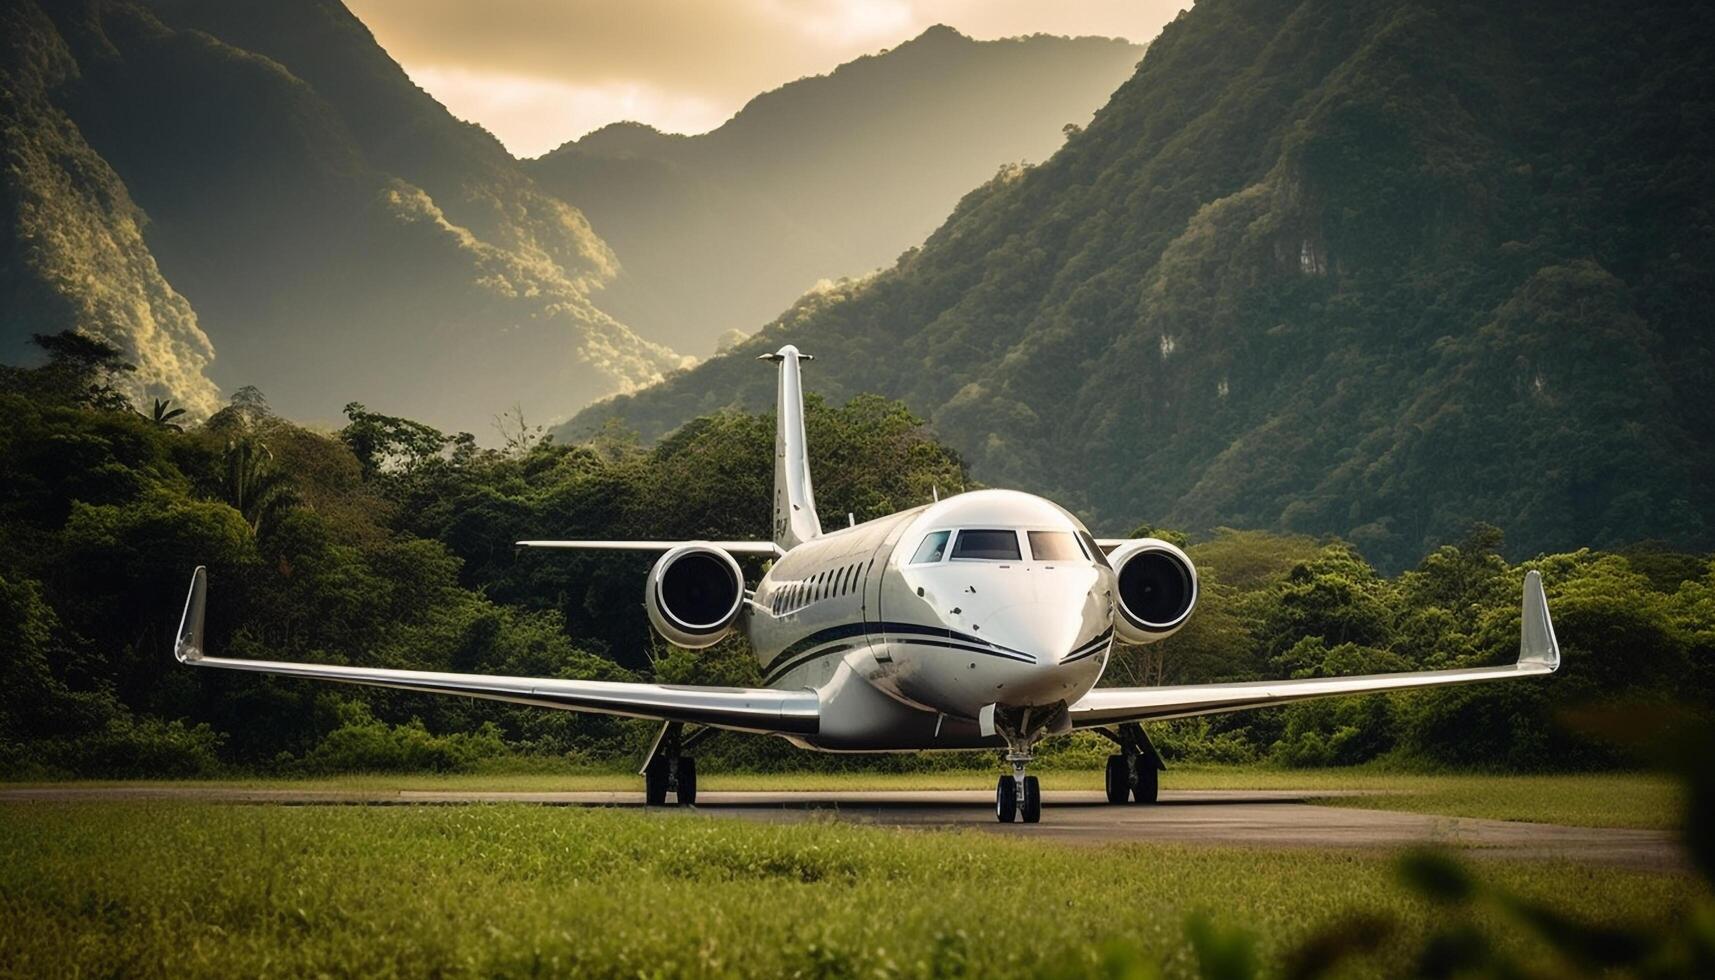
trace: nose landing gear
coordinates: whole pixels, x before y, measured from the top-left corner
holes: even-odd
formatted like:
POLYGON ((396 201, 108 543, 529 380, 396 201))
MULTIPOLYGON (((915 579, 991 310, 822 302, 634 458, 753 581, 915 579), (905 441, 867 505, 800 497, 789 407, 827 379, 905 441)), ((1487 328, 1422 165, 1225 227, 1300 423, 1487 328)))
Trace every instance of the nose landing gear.
POLYGON ((1025 823, 1038 823, 1041 818, 1041 793, 1038 778, 1025 773, 1032 756, 1035 743, 1050 732, 1067 727, 1063 705, 1050 710, 1026 708, 1013 710, 990 704, 978 719, 985 735, 999 735, 1008 743, 1005 757, 1013 773, 999 777, 996 788, 996 817, 999 822, 1008 823, 1020 820, 1025 823))
POLYGON ((1000 776, 996 788, 996 815, 999 822, 1010 823, 1019 818, 1025 823, 1038 823, 1041 816, 1041 797, 1038 777, 1025 775, 1025 767, 1030 758, 1027 749, 1024 755, 1018 756, 1009 750, 1007 758, 1014 768, 1014 773, 1000 776))

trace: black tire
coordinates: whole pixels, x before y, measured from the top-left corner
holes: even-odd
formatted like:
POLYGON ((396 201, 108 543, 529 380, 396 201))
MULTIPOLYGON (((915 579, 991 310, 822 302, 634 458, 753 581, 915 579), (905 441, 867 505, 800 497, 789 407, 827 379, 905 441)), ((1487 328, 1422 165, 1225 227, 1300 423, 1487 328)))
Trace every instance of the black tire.
POLYGON ((996 813, 998 822, 1005 823, 1010 823, 1015 820, 1018 800, 1017 785, 1013 775, 1004 775, 999 778, 996 789, 996 813))
POLYGON ((1036 776, 1026 776, 1023 782, 1023 795, 1020 804, 1020 814, 1024 823, 1030 824, 1039 823, 1041 815, 1041 798, 1039 782, 1036 776))
POLYGON ((684 806, 691 806, 695 804, 697 791, 697 779, 694 757, 680 757, 678 762, 676 798, 678 804, 684 806))
POLYGON ((1122 804, 1127 802, 1130 794, 1130 779, 1126 759, 1123 755, 1110 755, 1107 760, 1105 779, 1105 788, 1107 800, 1110 804, 1122 804))
POLYGON ((669 777, 666 758, 658 757, 650 762, 645 771, 645 801, 648 806, 665 806, 668 790, 669 777))
POLYGON ((1156 804, 1158 799, 1159 779, 1159 771, 1153 759, 1139 758, 1137 766, 1137 780, 1133 790, 1134 802, 1138 804, 1156 804))

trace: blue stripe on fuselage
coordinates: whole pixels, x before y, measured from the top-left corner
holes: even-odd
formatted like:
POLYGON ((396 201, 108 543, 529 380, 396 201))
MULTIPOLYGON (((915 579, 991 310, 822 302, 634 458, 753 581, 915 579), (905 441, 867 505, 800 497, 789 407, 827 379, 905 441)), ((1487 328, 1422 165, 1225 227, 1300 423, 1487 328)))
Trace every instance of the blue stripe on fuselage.
MULTIPOLYGON (((827 645, 856 636, 863 636, 869 641, 882 641, 885 634, 904 634, 896 642, 956 650, 1025 663, 1037 663, 1036 658, 1026 653, 946 628, 900 622, 846 623, 820 630, 790 644, 765 667, 765 684, 770 684, 798 667, 827 655, 844 652, 860 645, 854 642, 824 649, 827 645)), ((1111 629, 1076 653, 1080 656, 1095 652, 1111 635, 1111 629)))

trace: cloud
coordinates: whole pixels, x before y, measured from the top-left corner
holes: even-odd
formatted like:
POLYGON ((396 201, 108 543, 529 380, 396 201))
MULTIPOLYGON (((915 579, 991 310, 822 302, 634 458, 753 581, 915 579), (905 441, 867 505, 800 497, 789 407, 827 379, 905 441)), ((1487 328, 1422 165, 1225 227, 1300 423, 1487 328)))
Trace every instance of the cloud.
POLYGON ((974 37, 989 38, 1039 32, 1152 38, 1185 0, 1064 0, 1052 4, 1029 0, 521 0, 348 0, 349 6, 415 80, 457 114, 486 126, 516 153, 536 154, 615 119, 636 119, 670 131, 697 132, 719 125, 753 96, 805 75, 824 73, 853 58, 901 43, 935 23, 946 23, 974 37))

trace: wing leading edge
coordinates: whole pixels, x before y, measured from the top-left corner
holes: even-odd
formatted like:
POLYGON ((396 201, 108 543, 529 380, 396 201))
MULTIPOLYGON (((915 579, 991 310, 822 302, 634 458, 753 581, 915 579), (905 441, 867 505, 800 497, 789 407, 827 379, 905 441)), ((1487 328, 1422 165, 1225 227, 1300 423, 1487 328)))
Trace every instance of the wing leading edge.
POLYGON ((820 702, 814 691, 682 686, 453 673, 207 657, 204 626, 207 586, 206 568, 200 566, 194 571, 175 646, 175 656, 181 663, 338 682, 474 697, 566 710, 689 723, 764 734, 811 735, 819 730, 820 702))
POLYGON ((1068 709, 1073 728, 1086 729, 1122 723, 1179 718, 1239 711, 1322 697, 1380 692, 1553 674, 1560 665, 1560 654, 1539 573, 1532 569, 1524 579, 1520 649, 1516 663, 1497 666, 1342 677, 1177 686, 1094 689, 1068 709))
POLYGON ((785 551, 772 541, 617 540, 522 540, 514 543, 518 547, 546 549, 643 551, 664 552, 685 544, 701 544, 724 550, 735 557, 754 556, 778 558, 784 555, 785 551))

